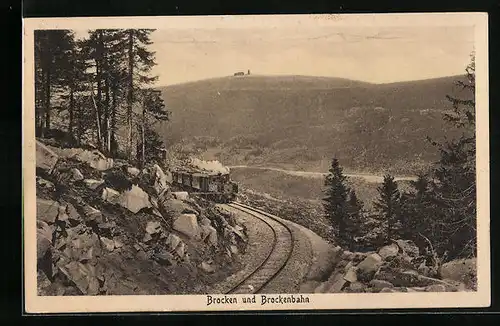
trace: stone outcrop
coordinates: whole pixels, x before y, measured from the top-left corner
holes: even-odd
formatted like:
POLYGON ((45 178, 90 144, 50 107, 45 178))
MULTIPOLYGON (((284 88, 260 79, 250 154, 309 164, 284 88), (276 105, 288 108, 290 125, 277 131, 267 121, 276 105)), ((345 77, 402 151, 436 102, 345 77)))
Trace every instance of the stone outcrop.
MULTIPOLYGON (((184 289, 193 283, 193 271, 213 279, 215 275, 243 249, 242 239, 246 238, 245 230, 232 220, 223 224, 215 224, 216 215, 212 215, 209 203, 181 194, 174 200, 170 192, 169 174, 156 165, 140 170, 123 160, 113 161, 95 150, 86 150, 79 148, 59 148, 53 144, 47 145, 40 142, 36 155, 42 157, 37 163, 37 197, 37 242, 38 294, 43 295, 83 295, 134 294, 168 293, 177 287, 184 289), (173 277, 180 282, 166 282, 173 277), (222 259, 213 259, 222 253, 222 259), (154 290, 147 290, 154 284, 154 290)), ((197 276, 195 282, 203 279, 197 276)))
POLYGON ((41 169, 45 171, 50 174, 55 167, 58 161, 59 157, 54 151, 44 144, 37 140, 36 143, 36 167, 41 169))
POLYGON ((197 220, 197 216, 194 214, 181 214, 175 218, 173 225, 173 229, 187 236, 191 239, 200 239, 201 235, 199 226, 197 220))
POLYGON ((417 246, 413 242, 406 240, 397 240, 390 244, 379 248, 377 252, 363 253, 344 251, 340 256, 335 268, 327 280, 317 284, 314 288, 313 293, 328 293, 345 292, 354 293, 369 292, 373 293, 416 292, 451 292, 475 290, 475 259, 453 261, 443 264, 440 269, 440 278, 430 276, 422 271, 430 270, 429 266, 425 265, 426 260, 424 256, 421 256, 417 246))

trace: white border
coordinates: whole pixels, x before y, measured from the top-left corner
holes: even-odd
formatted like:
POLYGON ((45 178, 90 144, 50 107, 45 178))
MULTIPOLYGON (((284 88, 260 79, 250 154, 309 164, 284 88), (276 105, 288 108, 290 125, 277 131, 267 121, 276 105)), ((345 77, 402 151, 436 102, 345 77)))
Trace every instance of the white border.
POLYGON ((261 26, 307 23, 307 15, 218 16, 154 17, 49 18, 25 19, 23 23, 23 152, 24 224, 25 310, 30 313, 95 312, 222 311, 255 310, 354 309, 485 307, 490 306, 490 267, 489 170, 488 73, 488 17, 486 13, 432 13, 412 14, 315 15, 315 24, 334 26, 469 26, 475 30, 477 127, 477 157, 478 267, 478 292, 431 293, 321 294, 308 294, 310 304, 293 304, 273 305, 247 304, 207 306, 206 295, 122 296, 80 296, 46 297, 37 296, 36 277, 36 221, 34 107, 33 30, 38 29, 55 29, 140 28, 219 28, 229 21, 239 21, 238 27, 261 26))

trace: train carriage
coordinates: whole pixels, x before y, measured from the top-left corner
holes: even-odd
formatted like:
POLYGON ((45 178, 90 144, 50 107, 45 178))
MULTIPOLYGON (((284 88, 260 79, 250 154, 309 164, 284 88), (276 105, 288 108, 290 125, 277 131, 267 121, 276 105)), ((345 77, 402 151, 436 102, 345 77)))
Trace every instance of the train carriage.
POLYGON ((238 192, 238 185, 230 179, 229 173, 224 174, 212 172, 202 172, 196 171, 192 172, 184 171, 173 171, 172 174, 174 184, 183 190, 192 192, 211 200, 218 202, 229 202, 235 199, 238 192))

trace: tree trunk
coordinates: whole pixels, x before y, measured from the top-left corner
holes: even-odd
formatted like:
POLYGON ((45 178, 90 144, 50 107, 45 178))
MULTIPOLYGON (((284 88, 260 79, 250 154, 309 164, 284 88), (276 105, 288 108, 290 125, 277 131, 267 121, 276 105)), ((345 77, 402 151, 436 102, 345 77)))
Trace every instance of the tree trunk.
POLYGON ((69 134, 73 136, 73 132, 74 116, 74 93, 73 86, 71 86, 70 91, 69 107, 68 109, 69 113, 69 117, 68 130, 69 134))
POLYGON ((129 38, 128 47, 128 61, 129 66, 128 75, 128 85, 127 108, 127 112, 128 134, 128 154, 131 159, 132 157, 132 131, 133 123, 132 119, 133 95, 134 97, 133 90, 133 74, 134 64, 133 41, 134 43, 133 34, 133 30, 129 30, 128 33, 129 38))
POLYGON ((110 103, 109 84, 109 80, 107 76, 106 75, 105 84, 105 113, 104 111, 105 118, 104 116, 105 122, 104 129, 105 139, 106 149, 109 154, 111 151, 111 138, 110 117, 110 103))
POLYGON ((50 69, 48 66, 46 69, 45 92, 44 100, 45 100, 44 106, 45 120, 45 126, 43 136, 47 135, 47 134, 50 129, 50 118, 51 102, 50 104, 51 96, 51 85, 50 87, 51 80, 51 76, 50 69))
POLYGON ((142 157, 142 162, 141 167, 143 168, 145 165, 145 142, 146 144, 145 135, 145 109, 143 106, 142 129, 141 127, 142 139, 142 153, 141 151, 142 157))
POLYGON ((116 131, 116 111, 117 107, 116 102, 116 84, 117 83, 113 82, 111 91, 112 93, 111 117, 110 136, 110 140, 111 144, 110 149, 113 156, 117 156, 117 146, 115 133, 116 131))
POLYGON ((92 84, 90 85, 91 89, 91 96, 92 102, 94 106, 96 115, 97 134, 97 138, 98 148, 101 149, 102 149, 102 142, 101 124, 98 107, 95 100, 94 95, 93 89, 93 85, 92 84))

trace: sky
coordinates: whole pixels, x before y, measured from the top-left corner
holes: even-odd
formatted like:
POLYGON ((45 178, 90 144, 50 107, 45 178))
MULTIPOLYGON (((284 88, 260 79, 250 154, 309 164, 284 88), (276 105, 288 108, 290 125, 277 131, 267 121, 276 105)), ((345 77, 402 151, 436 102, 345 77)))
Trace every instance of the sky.
POLYGON ((231 75, 235 72, 250 70, 253 75, 302 75, 339 77, 375 83, 385 83, 433 78, 463 74, 474 45, 474 31, 472 27, 455 24, 434 24, 404 25, 362 24, 338 25, 310 20, 265 21, 256 20, 245 22, 235 19, 224 19, 203 22, 171 24, 171 26, 159 26, 152 36, 151 50, 155 51, 157 65, 152 72, 160 77, 157 86, 163 86, 204 79, 231 75))

